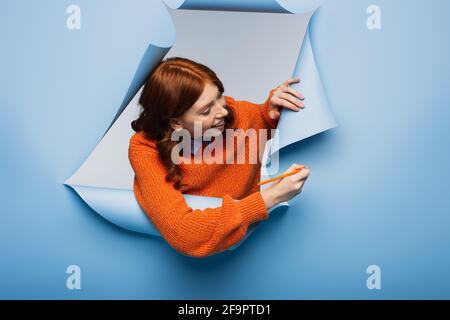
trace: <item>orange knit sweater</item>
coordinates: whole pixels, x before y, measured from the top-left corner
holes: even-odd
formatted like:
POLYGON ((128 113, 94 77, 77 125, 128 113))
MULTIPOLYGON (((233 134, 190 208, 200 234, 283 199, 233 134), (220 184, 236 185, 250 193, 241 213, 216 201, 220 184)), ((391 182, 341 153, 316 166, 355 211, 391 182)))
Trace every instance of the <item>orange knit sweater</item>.
MULTIPOLYGON (((185 255, 196 257, 204 257, 221 252, 239 242, 245 235, 249 226, 254 223, 268 218, 268 212, 257 184, 260 180, 260 161, 256 164, 248 163, 248 150, 246 150, 246 164, 232 164, 180 163, 184 176, 182 183, 187 185, 182 192, 174 188, 172 184, 165 180, 167 170, 159 159, 158 151, 154 141, 147 139, 142 131, 133 135, 130 140, 129 151, 129 159, 135 174, 133 190, 136 198, 145 213, 172 248, 185 255), (186 204, 181 193, 222 198, 222 203, 221 207, 194 210, 186 204)), ((225 102, 237 113, 233 128, 275 129, 278 121, 270 118, 268 113, 269 99, 275 90, 271 90, 269 96, 263 104, 255 104, 248 101, 237 101, 231 97, 225 95, 225 102)))

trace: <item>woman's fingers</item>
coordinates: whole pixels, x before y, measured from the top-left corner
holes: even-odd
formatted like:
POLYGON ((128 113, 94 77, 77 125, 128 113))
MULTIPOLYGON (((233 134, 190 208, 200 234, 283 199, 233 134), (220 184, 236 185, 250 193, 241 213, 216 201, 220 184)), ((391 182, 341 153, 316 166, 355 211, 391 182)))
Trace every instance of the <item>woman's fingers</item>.
POLYGON ((298 107, 293 103, 285 99, 282 99, 277 97, 273 97, 273 108, 279 108, 280 106, 283 107, 296 111, 300 110, 300 107, 298 107))
POLYGON ((269 115, 271 119, 278 119, 280 116, 280 110, 282 107, 290 109, 294 111, 298 111, 301 109, 305 108, 305 104, 300 100, 304 100, 305 98, 301 93, 289 87, 290 84, 300 82, 300 78, 292 78, 287 80, 281 85, 277 87, 275 92, 271 99, 270 106, 269 115))
POLYGON ((304 165, 302 165, 295 163, 291 165, 285 173, 288 173, 292 171, 293 170, 307 167, 304 165))
POLYGON ((279 88, 285 92, 289 93, 301 100, 303 100, 305 99, 304 95, 297 91, 289 87, 281 87, 279 88))
POLYGON ((301 169, 299 172, 291 176, 290 176, 293 182, 294 181, 299 182, 299 181, 307 179, 310 173, 309 168, 309 166, 302 165, 295 163, 293 164, 292 164, 286 172, 290 172, 293 170, 297 169, 301 169))
POLYGON ((279 96, 282 98, 289 101, 290 102, 294 104, 299 108, 303 108, 305 107, 303 102, 293 96, 289 93, 283 93, 279 96))
MULTIPOLYGON (((291 88, 286 85, 280 85, 273 96, 273 107, 286 107, 294 111, 298 111, 298 108, 303 108, 305 107, 304 103, 300 100, 304 100, 306 98, 301 93, 291 88), (297 108, 292 108, 294 104, 297 108), (281 100, 286 100, 286 102, 279 101, 281 100)), ((289 81, 294 82, 298 82, 300 79, 296 78, 287 81, 285 84, 289 82, 289 81)))
POLYGON ((288 86, 293 83, 297 83, 301 81, 301 79, 299 78, 293 78, 286 80, 283 84, 283 85, 288 86))
POLYGON ((301 193, 304 184, 308 178, 310 173, 309 168, 309 166, 302 165, 295 163, 290 166, 290 168, 286 171, 289 172, 295 169, 301 169, 299 172, 293 175, 286 177, 290 179, 290 180, 298 190, 296 193, 297 194, 301 193))
POLYGON ((302 170, 297 173, 293 175, 292 174, 292 178, 296 181, 301 181, 307 179, 310 173, 309 169, 303 168, 302 170))

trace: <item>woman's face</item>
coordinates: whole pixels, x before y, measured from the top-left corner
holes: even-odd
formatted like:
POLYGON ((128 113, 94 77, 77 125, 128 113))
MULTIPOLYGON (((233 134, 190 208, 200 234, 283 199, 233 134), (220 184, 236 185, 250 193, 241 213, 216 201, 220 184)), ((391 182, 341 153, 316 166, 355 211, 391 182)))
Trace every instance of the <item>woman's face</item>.
POLYGON ((201 138, 206 130, 213 128, 218 130, 211 130, 208 133, 214 136, 216 132, 219 134, 224 130, 224 120, 227 116, 228 112, 225 107, 225 99, 214 84, 207 82, 205 85, 204 91, 192 107, 185 112, 182 116, 177 118, 175 124, 173 125, 174 129, 181 128, 189 130, 192 138, 201 138), (196 131, 194 129, 195 125, 197 125, 196 131))

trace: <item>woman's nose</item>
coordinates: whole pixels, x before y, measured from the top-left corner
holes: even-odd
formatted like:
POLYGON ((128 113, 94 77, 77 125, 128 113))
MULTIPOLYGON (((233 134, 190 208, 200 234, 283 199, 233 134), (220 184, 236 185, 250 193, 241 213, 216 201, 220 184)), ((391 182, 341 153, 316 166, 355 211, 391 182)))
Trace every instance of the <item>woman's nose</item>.
POLYGON ((220 108, 217 114, 216 113, 216 118, 217 118, 221 119, 226 117, 228 114, 228 112, 226 108, 224 107, 226 106, 220 105, 220 108))

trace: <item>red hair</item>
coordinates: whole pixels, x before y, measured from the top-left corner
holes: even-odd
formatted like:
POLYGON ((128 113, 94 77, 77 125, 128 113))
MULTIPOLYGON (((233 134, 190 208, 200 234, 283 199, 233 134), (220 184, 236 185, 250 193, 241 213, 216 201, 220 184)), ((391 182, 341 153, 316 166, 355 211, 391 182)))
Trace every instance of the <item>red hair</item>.
MULTIPOLYGON (((182 186, 183 173, 180 166, 174 163, 171 158, 172 149, 179 143, 176 141, 172 141, 171 137, 174 130, 170 124, 170 118, 175 118, 184 114, 188 109, 192 107, 204 91, 205 84, 208 82, 215 85, 222 94, 224 91, 224 86, 214 71, 204 65, 188 59, 179 57, 172 57, 161 61, 153 70, 146 81, 138 103, 142 106, 142 110, 138 118, 131 123, 132 129, 137 132, 143 130, 147 138, 155 141, 161 161, 167 169, 166 181, 173 182, 175 188, 179 190, 182 186)), ((233 125, 235 117, 235 113, 229 106, 225 106, 229 114, 225 119, 225 126, 224 132, 233 125)))

